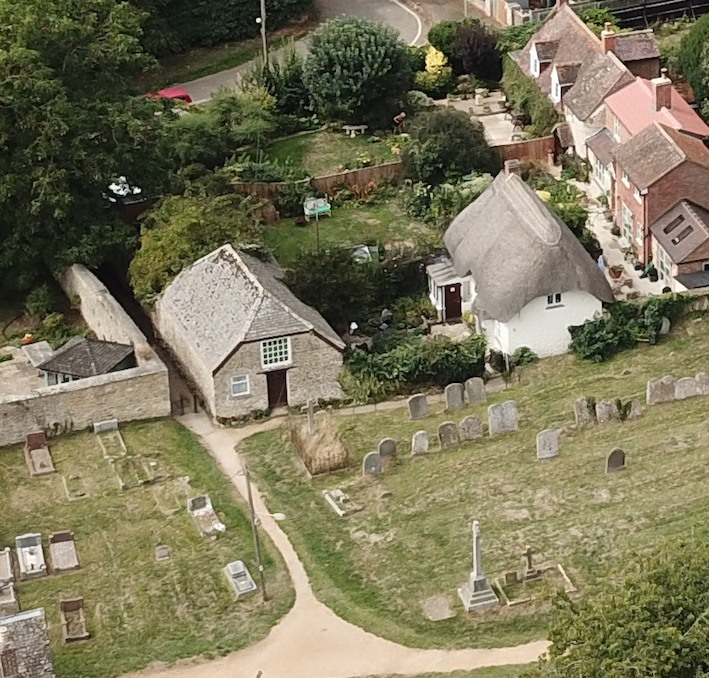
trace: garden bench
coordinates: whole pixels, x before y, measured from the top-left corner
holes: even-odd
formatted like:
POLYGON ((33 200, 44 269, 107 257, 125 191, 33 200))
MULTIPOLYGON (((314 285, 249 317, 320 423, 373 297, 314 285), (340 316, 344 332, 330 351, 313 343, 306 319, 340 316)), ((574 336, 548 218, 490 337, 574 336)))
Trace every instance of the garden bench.
POLYGON ((343 129, 349 137, 354 137, 358 134, 364 134, 368 128, 368 125, 344 125, 342 129, 343 129))

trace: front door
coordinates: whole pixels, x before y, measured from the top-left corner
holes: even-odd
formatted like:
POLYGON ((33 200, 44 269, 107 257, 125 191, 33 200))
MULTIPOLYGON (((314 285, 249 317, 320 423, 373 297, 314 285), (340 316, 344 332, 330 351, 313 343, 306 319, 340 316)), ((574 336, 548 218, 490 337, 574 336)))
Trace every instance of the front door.
POLYGON ((287 386, 287 370, 275 370, 266 373, 267 379, 267 387, 269 406, 271 409, 282 406, 288 405, 287 386))
POLYGON ((445 311, 445 320, 447 321, 460 319, 462 314, 461 282, 454 284, 445 285, 444 301, 445 311))

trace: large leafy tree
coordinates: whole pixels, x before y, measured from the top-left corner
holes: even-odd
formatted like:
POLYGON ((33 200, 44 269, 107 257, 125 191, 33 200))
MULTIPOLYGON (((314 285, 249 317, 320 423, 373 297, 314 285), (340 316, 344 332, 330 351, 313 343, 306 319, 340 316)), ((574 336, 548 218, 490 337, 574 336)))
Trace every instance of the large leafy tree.
POLYGON ((709 43, 709 15, 705 15, 695 23, 682 39, 676 56, 677 68, 690 84, 697 100, 701 102, 709 99, 709 51, 707 47, 709 43))
POLYGON ((555 603, 555 617, 550 636, 552 644, 547 657, 533 670, 525 675, 529 678, 628 678, 634 676, 652 676, 656 678, 705 678, 709 673, 709 548, 705 542, 662 544, 656 556, 640 558, 623 581, 594 590, 577 603, 564 597, 555 603))
POLYGON ((319 112, 324 117, 377 126, 389 125, 393 115, 399 112, 402 101, 411 84, 411 74, 407 50, 392 27, 376 22, 354 18, 342 18, 326 22, 313 34, 303 76, 304 82, 311 94, 319 112))
POLYGON ((27 288, 44 264, 63 265, 75 262, 100 263, 114 248, 126 245, 134 234, 106 205, 105 194, 110 184, 121 175, 148 193, 154 192, 164 174, 154 148, 163 116, 154 115, 160 104, 128 96, 130 80, 152 63, 140 46, 142 16, 126 3, 109 0, 0 0, 0 81, 0 243, 0 282, 8 289, 27 288))

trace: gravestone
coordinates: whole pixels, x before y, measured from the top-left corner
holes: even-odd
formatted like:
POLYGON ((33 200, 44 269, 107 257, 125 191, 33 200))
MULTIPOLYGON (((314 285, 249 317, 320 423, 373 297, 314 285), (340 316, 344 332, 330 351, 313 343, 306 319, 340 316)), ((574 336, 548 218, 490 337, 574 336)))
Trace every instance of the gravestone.
POLYGON ((429 434, 424 430, 415 432, 412 438, 411 451, 412 456, 423 455, 429 452, 429 434))
POLYGON ((460 383, 450 383, 445 388, 446 411, 455 411, 464 408, 464 386, 460 383))
POLYGON ((542 571, 533 566, 533 551, 531 547, 527 546, 524 554, 525 563, 523 577, 524 581, 534 581, 540 579, 542 576, 542 571))
POLYGON ((155 557, 156 561, 160 562, 164 561, 169 560, 170 556, 170 551, 168 546, 164 545, 156 546, 155 553, 155 557))
POLYGON ((609 473, 625 469, 626 467, 626 456, 624 451, 619 448, 614 448, 608 456, 606 463, 606 473, 609 473))
POLYGON ((469 404, 474 404, 486 402, 486 392, 484 380, 479 377, 474 377, 465 381, 465 390, 469 404))
POLYGON ((485 577, 482 567, 482 559, 480 529, 478 521, 474 521, 472 527, 473 544, 472 551, 473 568, 468 579, 458 590, 459 596, 467 612, 472 612, 499 604, 499 599, 485 577))
POLYGON ((696 375, 695 379, 697 383, 697 389, 698 395, 703 396, 709 395, 709 374, 705 372, 701 372, 696 375))
POLYGON ((675 381, 674 377, 668 375, 660 379, 650 380, 647 382, 646 395, 646 402, 648 406, 670 402, 673 402, 675 398, 675 381))
POLYGON ((675 383, 675 400, 682 400, 693 397, 697 397, 698 393, 697 382, 695 378, 690 377, 679 378, 675 383))
POLYGON ((314 435, 316 429, 315 424, 315 420, 314 416, 315 412, 314 407, 314 402, 312 399, 308 399, 307 404, 307 412, 308 432, 310 436, 314 435))
POLYGON ((428 418, 429 412, 426 394, 416 394, 409 397, 407 401, 409 409, 410 418, 413 420, 428 418))
POLYGON ((373 475, 377 476, 382 474, 382 458, 378 452, 370 452, 364 457, 363 464, 363 475, 373 475))
POLYGON ((93 430, 94 434, 96 434, 118 429, 118 423, 117 419, 112 419, 99 422, 94 422, 93 426, 93 430))
POLYGON ((397 450, 397 444, 395 440, 387 437, 381 440, 378 445, 378 452, 381 457, 395 457, 397 450))
POLYGON ((558 429, 547 429, 538 433, 536 437, 536 452, 538 460, 552 458, 558 456, 559 452, 559 439, 560 437, 558 429))
POLYGON ((605 423, 611 421, 619 417, 618 408, 614 402, 603 401, 596 403, 596 418, 599 423, 605 423))
POLYGON ((445 449, 459 445, 459 433, 457 425, 453 422, 448 421, 438 425, 438 436, 441 449, 445 449))
POLYGON ((582 428, 593 423, 595 419, 589 408, 589 404, 586 398, 579 398, 574 401, 573 408, 574 408, 575 424, 577 428, 582 428))
POLYGON ((631 401, 629 410, 627 415, 627 419, 632 419, 640 417, 642 413, 643 409, 641 404, 639 400, 635 399, 631 401))
POLYGON ((459 423, 459 429, 460 439, 464 441, 472 441, 483 437, 483 427, 482 422, 479 417, 473 416, 467 416, 459 423))
POLYGON ((517 407, 515 401, 510 400, 503 403, 492 405, 488 407, 488 423, 490 436, 506 433, 518 431, 518 420, 517 407))
POLYGON ((327 411, 323 410, 319 410, 314 413, 313 419, 314 423, 314 431, 322 431, 327 420, 329 416, 327 411))

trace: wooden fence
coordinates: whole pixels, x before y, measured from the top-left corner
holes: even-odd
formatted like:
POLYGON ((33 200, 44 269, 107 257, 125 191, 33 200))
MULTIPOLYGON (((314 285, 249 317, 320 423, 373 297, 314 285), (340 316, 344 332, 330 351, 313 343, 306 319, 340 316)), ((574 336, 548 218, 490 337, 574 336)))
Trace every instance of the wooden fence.
POLYGON ((555 154, 556 143, 556 139, 554 135, 498 145, 494 147, 500 155, 502 161, 517 159, 522 162, 546 163, 549 157, 549 153, 555 154))

